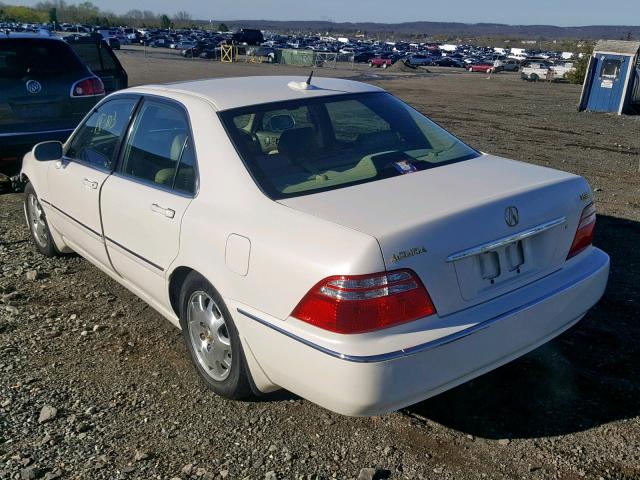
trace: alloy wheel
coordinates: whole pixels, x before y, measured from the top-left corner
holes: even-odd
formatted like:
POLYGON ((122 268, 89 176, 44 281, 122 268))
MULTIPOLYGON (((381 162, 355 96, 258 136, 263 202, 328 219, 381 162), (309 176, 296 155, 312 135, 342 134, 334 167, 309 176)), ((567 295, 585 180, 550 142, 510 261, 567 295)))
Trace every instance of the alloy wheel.
POLYGON ((228 330, 222 311, 210 295, 203 291, 196 291, 189 297, 187 312, 187 317, 189 332, 189 336, 194 353, 202 369, 213 379, 217 381, 223 381, 229 376, 232 364, 232 352, 231 341, 228 330))
POLYGON ((26 214, 28 223, 34 239, 42 248, 46 248, 49 240, 46 223, 43 210, 37 198, 34 194, 29 194, 27 201, 27 210, 26 214))

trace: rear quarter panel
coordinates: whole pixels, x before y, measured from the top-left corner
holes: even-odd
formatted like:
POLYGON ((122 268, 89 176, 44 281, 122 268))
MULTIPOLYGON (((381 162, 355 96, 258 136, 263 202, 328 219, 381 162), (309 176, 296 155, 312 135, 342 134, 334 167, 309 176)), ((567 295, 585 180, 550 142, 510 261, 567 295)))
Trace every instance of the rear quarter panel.
POLYGON ((169 270, 184 266, 194 269, 206 277, 222 295, 278 318, 285 319, 311 287, 328 275, 384 271, 384 264, 378 243, 373 237, 292 209, 269 199, 258 188, 244 166, 212 107, 203 101, 186 97, 181 99, 189 111, 195 140, 200 182, 199 192, 185 214, 182 223, 179 255, 169 270), (248 238, 250 245, 248 274, 244 275, 232 271, 225 258, 228 237, 233 234, 248 238))

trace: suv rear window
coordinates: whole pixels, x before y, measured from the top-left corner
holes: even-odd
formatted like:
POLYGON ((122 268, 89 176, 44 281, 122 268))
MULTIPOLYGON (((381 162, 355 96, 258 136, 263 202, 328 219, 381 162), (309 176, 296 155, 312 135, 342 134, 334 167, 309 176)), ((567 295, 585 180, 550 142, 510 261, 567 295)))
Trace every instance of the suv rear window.
POLYGON ((404 103, 387 93, 365 93, 361 94, 346 94, 251 106, 221 112, 220 117, 237 150, 259 187, 271 198, 278 199, 300 196, 420 171, 477 157, 479 153, 404 103))
POLYGON ((66 43, 56 40, 24 38, 20 39, 6 39, 0 40, 0 77, 9 78, 22 78, 28 75, 35 75, 41 77, 51 77, 74 71, 82 70, 84 67, 81 62, 66 43))
POLYGON ((93 72, 112 71, 117 70, 117 67, 111 55, 102 47, 101 43, 94 42, 90 43, 85 43, 75 42, 70 44, 71 47, 82 60, 93 72))

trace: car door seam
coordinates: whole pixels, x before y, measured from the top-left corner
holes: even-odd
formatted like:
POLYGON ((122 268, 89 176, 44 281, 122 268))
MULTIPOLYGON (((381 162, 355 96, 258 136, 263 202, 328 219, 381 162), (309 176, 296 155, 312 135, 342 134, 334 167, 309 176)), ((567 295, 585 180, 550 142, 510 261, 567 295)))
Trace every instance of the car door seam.
POLYGON ((109 262, 113 271, 120 277, 122 276, 115 267, 110 255, 106 240, 107 238, 105 233, 104 226, 102 211, 102 191, 104 186, 111 176, 110 173, 101 184, 98 194, 98 210, 102 235, 103 243, 106 255, 109 262))

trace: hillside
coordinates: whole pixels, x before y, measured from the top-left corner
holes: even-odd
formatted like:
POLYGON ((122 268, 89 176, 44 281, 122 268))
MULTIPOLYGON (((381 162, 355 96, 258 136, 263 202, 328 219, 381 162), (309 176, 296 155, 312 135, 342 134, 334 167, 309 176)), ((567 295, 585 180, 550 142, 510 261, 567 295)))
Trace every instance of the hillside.
POLYGON ((562 27, 546 25, 513 25, 486 23, 471 24, 448 22, 434 22, 422 21, 399 23, 383 23, 361 22, 357 23, 345 22, 340 23, 325 21, 287 21, 265 20, 236 20, 232 21, 224 20, 226 24, 233 28, 241 27, 283 32, 313 32, 354 34, 358 32, 363 32, 370 36, 381 35, 388 37, 426 37, 441 36, 466 38, 471 37, 500 37, 524 39, 626 39, 630 36, 635 39, 640 37, 640 26, 607 26, 603 25, 570 27, 562 27))

